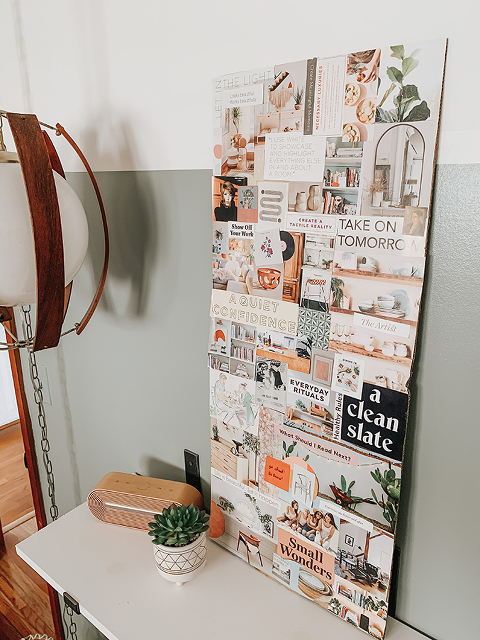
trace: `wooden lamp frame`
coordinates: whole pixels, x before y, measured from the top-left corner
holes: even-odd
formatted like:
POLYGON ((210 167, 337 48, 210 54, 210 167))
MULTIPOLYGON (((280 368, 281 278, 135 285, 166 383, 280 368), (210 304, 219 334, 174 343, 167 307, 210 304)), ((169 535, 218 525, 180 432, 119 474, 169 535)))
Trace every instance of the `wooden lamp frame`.
MULTIPOLYGON (((97 197, 102 219, 104 236, 104 263, 97 289, 93 299, 80 323, 76 323, 74 329, 78 335, 85 329, 99 302, 105 284, 109 258, 109 237, 105 210, 96 179, 83 153, 62 126, 58 124, 54 127, 40 123, 34 114, 19 114, 0 111, 0 117, 6 117, 11 129, 23 175, 31 217, 34 241, 36 267, 37 311, 36 329, 33 341, 33 352, 57 346, 62 334, 62 328, 72 288, 72 282, 65 286, 63 243, 60 213, 53 171, 65 178, 65 174, 56 150, 46 131, 42 130, 40 125, 53 129, 57 135, 61 135, 68 141, 82 161, 90 178, 97 197)), ((9 307, 0 307, 0 321, 9 320, 13 316, 9 307)), ((17 342, 14 347, 31 345, 17 342)))

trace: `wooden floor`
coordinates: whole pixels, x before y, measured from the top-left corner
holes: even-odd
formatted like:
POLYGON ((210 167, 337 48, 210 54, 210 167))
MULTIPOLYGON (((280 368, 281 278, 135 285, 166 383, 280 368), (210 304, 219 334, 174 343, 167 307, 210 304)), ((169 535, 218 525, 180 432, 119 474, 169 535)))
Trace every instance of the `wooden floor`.
MULTIPOLYGON (((0 555, 0 640, 17 640, 38 633, 54 638, 52 617, 46 583, 16 554, 15 545, 37 531, 35 518, 31 518, 4 534, 7 553, 0 555)), ((23 461, 24 451, 19 424, 0 430, 0 517, 3 527, 17 520, 34 509, 28 477, 23 461)))

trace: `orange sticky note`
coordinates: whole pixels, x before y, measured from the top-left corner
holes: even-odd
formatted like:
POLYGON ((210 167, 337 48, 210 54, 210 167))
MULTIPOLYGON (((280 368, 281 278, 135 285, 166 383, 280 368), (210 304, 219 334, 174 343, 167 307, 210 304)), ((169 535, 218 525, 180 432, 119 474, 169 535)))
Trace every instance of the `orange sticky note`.
POLYGON ((278 460, 272 457, 267 456, 265 466, 264 480, 269 483, 285 491, 289 491, 290 477, 290 466, 283 461, 278 460))

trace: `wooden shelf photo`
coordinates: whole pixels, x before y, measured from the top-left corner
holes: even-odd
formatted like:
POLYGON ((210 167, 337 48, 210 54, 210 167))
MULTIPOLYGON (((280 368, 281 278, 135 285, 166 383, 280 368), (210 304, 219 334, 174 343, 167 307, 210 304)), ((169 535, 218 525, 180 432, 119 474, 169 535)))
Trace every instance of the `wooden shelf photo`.
POLYGON ((338 166, 345 167, 357 167, 361 166, 363 157, 351 158, 341 158, 335 157, 337 158, 325 158, 325 164, 328 165, 338 166))
POLYGON ((367 351, 362 347, 357 347, 356 345, 330 340, 329 343, 329 348, 338 352, 347 352, 354 353, 359 355, 371 357, 387 361, 405 365, 410 367, 412 363, 412 359, 408 357, 392 356, 385 356, 380 349, 375 349, 371 352, 367 351))
POLYGON ((378 318, 385 320, 409 325, 415 327, 417 324, 417 322, 413 320, 408 320, 404 318, 400 318, 394 317, 387 315, 382 314, 380 311, 368 313, 365 313, 359 310, 346 309, 330 306, 330 312, 336 312, 351 315, 355 314, 355 313, 367 316, 378 318))
POLYGON ((332 272, 336 275, 353 278, 376 280, 388 282, 394 284, 399 284, 423 287, 423 278, 417 278, 410 276, 405 276, 382 273, 376 273, 374 274, 358 270, 343 269, 339 267, 335 266, 332 272))

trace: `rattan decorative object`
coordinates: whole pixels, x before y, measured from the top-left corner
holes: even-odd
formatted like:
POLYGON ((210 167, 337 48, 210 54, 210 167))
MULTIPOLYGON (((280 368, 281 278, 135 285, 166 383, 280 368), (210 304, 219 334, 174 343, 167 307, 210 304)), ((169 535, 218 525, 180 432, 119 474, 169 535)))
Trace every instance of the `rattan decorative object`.
POLYGON ((203 499, 199 491, 190 485, 184 483, 116 472, 111 472, 106 475, 96 486, 89 495, 87 500, 89 508, 93 515, 103 522, 148 531, 148 523, 152 521, 154 514, 159 514, 173 503, 178 506, 193 504, 201 509, 203 508, 203 499))

